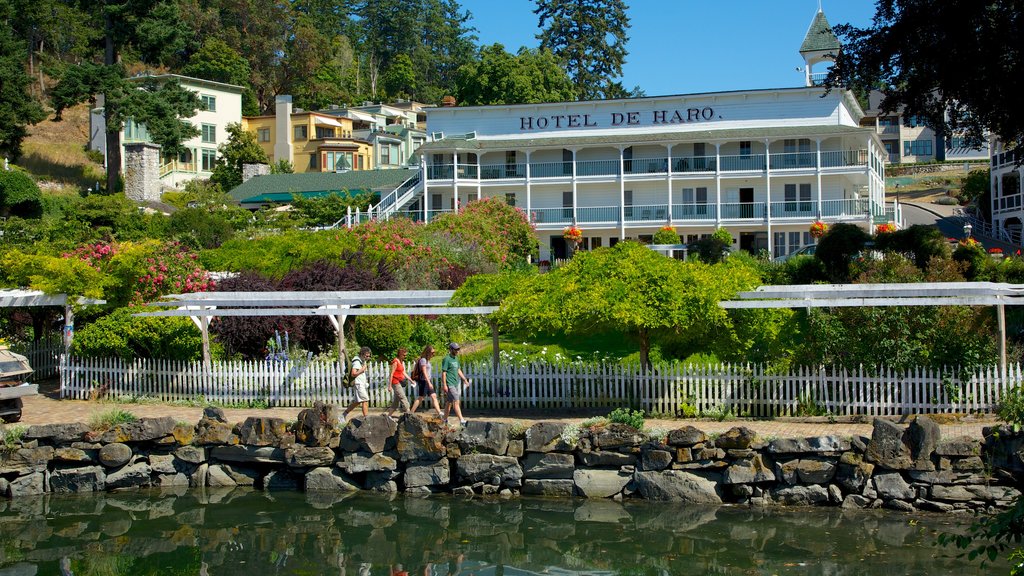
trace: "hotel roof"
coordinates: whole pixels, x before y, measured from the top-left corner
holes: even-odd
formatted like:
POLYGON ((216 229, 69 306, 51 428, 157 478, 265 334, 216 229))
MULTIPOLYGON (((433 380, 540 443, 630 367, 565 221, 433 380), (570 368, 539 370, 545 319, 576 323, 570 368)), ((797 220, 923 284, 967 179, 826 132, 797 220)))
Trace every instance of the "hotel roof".
POLYGON ((352 194, 391 190, 417 173, 416 169, 404 169, 357 170, 339 173, 333 172, 315 172, 288 174, 271 174, 254 177, 231 190, 230 195, 237 201, 244 204, 280 203, 290 202, 294 194, 299 194, 310 199, 346 191, 352 194))
POLYGON ((837 51, 841 49, 841 45, 838 39, 833 32, 823 12, 819 10, 816 14, 806 34, 803 42, 800 48, 799 52, 828 51, 837 51))

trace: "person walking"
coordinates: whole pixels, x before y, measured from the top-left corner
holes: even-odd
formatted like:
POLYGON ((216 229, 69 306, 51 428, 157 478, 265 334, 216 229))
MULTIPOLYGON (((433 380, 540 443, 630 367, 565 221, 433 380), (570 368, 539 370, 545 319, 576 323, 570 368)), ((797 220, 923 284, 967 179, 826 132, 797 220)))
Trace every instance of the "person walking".
POLYGON ((364 346, 360 350, 357 357, 353 359, 351 367, 351 375, 354 379, 353 384, 354 399, 340 416, 341 423, 347 422, 347 415, 358 406, 360 406, 364 419, 368 414, 368 403, 369 399, 368 386, 367 363, 371 356, 370 348, 364 346))
POLYGON ((401 410, 401 413, 406 413, 410 411, 410 406, 405 391, 406 384, 408 379, 405 372, 405 361, 407 353, 406 348, 399 348, 396 357, 392 360, 391 365, 389 383, 392 394, 392 401, 389 408, 386 412, 388 416, 393 418, 393 415, 396 410, 401 410))
POLYGON ((467 421, 462 415, 460 402, 463 389, 469 387, 471 383, 465 376, 461 369, 458 357, 460 348, 459 344, 453 342, 448 345, 449 353, 442 361, 441 371, 442 390, 445 394, 447 399, 444 416, 446 422, 453 407, 461 425, 465 426, 467 421))
POLYGON ((428 344, 424 348, 420 357, 417 361, 413 373, 413 378, 417 385, 417 397, 411 407, 410 412, 415 413, 423 399, 429 397, 433 407, 438 417, 443 415, 438 404, 437 394, 432 383, 431 374, 431 366, 430 361, 435 352, 433 346, 428 344))

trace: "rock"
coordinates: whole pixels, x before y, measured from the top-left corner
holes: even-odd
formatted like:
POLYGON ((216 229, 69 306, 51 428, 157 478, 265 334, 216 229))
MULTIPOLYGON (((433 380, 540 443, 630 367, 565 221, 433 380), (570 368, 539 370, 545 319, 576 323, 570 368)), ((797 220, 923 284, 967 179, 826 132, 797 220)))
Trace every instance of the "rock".
POLYGON ((573 479, 525 479, 523 485, 521 492, 525 495, 531 495, 569 498, 573 496, 575 483, 573 479))
POLYGON ((1006 501, 1016 497, 1021 493, 1016 489, 1008 486, 959 485, 955 486, 931 486, 931 499, 958 502, 968 502, 973 500, 992 501, 1006 501))
POLYGON ((273 470, 264 477, 262 487, 266 491, 298 491, 303 484, 303 476, 295 473, 290 470, 273 470))
POLYGON ((872 436, 866 448, 865 455, 867 460, 889 470, 907 470, 913 467, 913 459, 908 446, 903 443, 903 430, 896 424, 880 418, 874 418, 872 436))
POLYGON ((222 464, 219 468, 225 473, 239 486, 243 486, 250 487, 259 485, 261 478, 261 472, 253 468, 244 466, 222 464))
POLYGON ((874 465, 869 463, 863 462, 863 456, 854 452, 846 452, 841 457, 838 466, 836 467, 835 482, 839 485, 847 492, 859 493, 872 474, 874 469, 874 465))
POLYGON ((576 494, 586 498, 607 498, 620 493, 631 480, 632 475, 618 471, 577 469, 572 476, 576 494))
POLYGON ((153 483, 155 487, 187 487, 190 485, 189 478, 185 473, 175 473, 173 474, 159 474, 153 483))
POLYGON ((100 436, 100 442, 107 444, 119 442, 145 442, 152 441, 171 435, 176 423, 172 417, 161 417, 159 418, 142 418, 134 422, 125 423, 116 425, 100 436))
MULTIPOLYGON (((388 441, 393 439, 397 430, 398 426, 392 419, 382 414, 378 414, 352 420, 342 431, 341 438, 341 448, 346 452, 361 452, 378 453, 382 452, 387 448, 388 441)), ((403 422, 411 418, 404 417, 403 422)))
POLYGON ((341 471, 335 468, 321 467, 309 471, 305 476, 305 490, 308 492, 326 492, 343 493, 360 491, 358 485, 345 474, 341 471))
POLYGON ((692 452, 691 448, 678 447, 676 450, 675 461, 682 463, 691 462, 693 459, 692 452))
POLYGON ((55 470, 49 474, 49 484, 51 492, 58 493, 99 492, 104 490, 106 475, 102 467, 98 466, 55 470))
POLYGON ((789 486, 776 488, 771 490, 770 494, 773 500, 778 503, 784 505, 788 505, 805 506, 823 503, 829 501, 829 495, 827 490, 824 486, 818 485, 811 485, 807 486, 789 486))
POLYGON ((273 464, 285 462, 285 449, 268 446, 259 447, 251 446, 232 445, 230 446, 219 446, 212 449, 210 453, 210 459, 229 462, 252 463, 266 463, 273 464))
POLYGON ((704 432, 692 426, 685 426, 685 427, 669 431, 667 438, 667 445, 677 447, 690 447, 697 444, 706 442, 708 438, 704 432))
POLYGON ((841 505, 842 509, 860 509, 868 507, 872 500, 859 494, 848 494, 843 501, 841 505))
MULTIPOLYGON (((452 489, 452 496, 473 496, 474 494, 473 488, 470 486, 459 486, 452 489)), ((420 492, 424 491, 429 494, 429 489, 423 487, 419 487, 421 488, 412 489, 420 492)))
POLYGON ((954 471, 979 472, 984 469, 984 464, 982 460, 979 456, 973 456, 958 459, 954 461, 952 467, 954 471))
POLYGON ((176 444, 184 446, 192 444, 195 439, 196 433, 196 428, 193 426, 180 424, 176 424, 172 430, 171 435, 176 444))
POLYGON ((723 476, 722 483, 726 485, 735 484, 745 484, 763 482, 774 482, 776 479, 774 472, 764 463, 761 455, 757 454, 752 457, 737 461, 727 468, 723 476))
POLYGON ((906 434, 906 442, 909 446, 914 470, 930 471, 936 469, 931 459, 933 454, 941 439, 941 431, 938 425, 930 418, 926 416, 918 416, 909 425, 906 434))
POLYGON ((222 408, 209 406, 211 407, 205 407, 203 411, 203 419, 207 419, 213 421, 227 424, 228 422, 222 408))
POLYGON ((53 447, 44 446, 35 448, 19 448, 12 452, 0 451, 0 473, 7 473, 16 472, 20 474, 31 472, 42 472, 46 470, 49 461, 53 458, 55 451, 53 447))
POLYGON ((206 472, 206 478, 205 485, 209 487, 234 487, 238 484, 226 470, 224 466, 220 465, 211 465, 206 472))
POLYGON ((622 466, 633 465, 637 464, 638 460, 637 455, 608 451, 596 451, 592 452, 587 452, 577 453, 577 457, 581 465, 588 467, 599 467, 618 468, 622 466))
POLYGON ((668 468, 671 464, 673 460, 672 453, 665 450, 652 449, 641 452, 641 468, 644 470, 662 470, 668 468))
POLYGON ((260 447, 271 446, 281 446, 289 429, 285 419, 269 417, 248 417, 243 423, 239 425, 237 433, 241 444, 260 447))
POLYGON ((457 477, 460 483, 465 484, 481 481, 490 483, 494 485, 502 485, 515 488, 521 486, 521 480, 523 476, 523 471, 517 459, 505 456, 500 456, 485 454, 469 454, 461 457, 456 462, 457 477))
POLYGON ((531 479, 563 479, 572 480, 575 468, 574 457, 570 454, 566 454, 550 452, 548 453, 532 452, 525 457, 522 463, 524 477, 531 479))
POLYGON ((875 488, 880 498, 887 500, 892 499, 911 500, 916 496, 915 492, 897 471, 877 474, 873 477, 873 483, 875 488))
POLYGON ((152 472, 159 474, 176 474, 178 471, 174 463, 175 457, 170 454, 150 454, 148 458, 149 464, 152 472))
POLYGON ((590 439, 594 447, 601 449, 612 449, 626 447, 633 447, 638 446, 644 442, 645 438, 639 431, 628 425, 620 423, 611 423, 596 431, 590 434, 590 439))
POLYGON ((953 512, 954 506, 950 504, 941 502, 936 502, 924 499, 915 500, 915 506, 922 510, 945 513, 953 512))
POLYGON ((744 427, 734 427, 717 437, 715 441, 715 446, 720 449, 747 449, 759 441, 757 435, 752 429, 744 427))
POLYGON ((225 422, 218 419, 211 419, 203 417, 196 426, 194 444, 199 445, 227 445, 233 436, 233 427, 225 422))
POLYGON ((950 470, 936 471, 914 471, 912 470, 907 472, 907 476, 913 481, 929 484, 943 484, 947 485, 971 480, 971 474, 963 473, 957 473, 950 470))
POLYGON ((397 483, 390 479, 389 473, 381 472, 369 472, 366 477, 365 488, 370 491, 386 494, 394 494, 398 492, 398 488, 397 483))
POLYGON ((193 446, 183 446, 174 451, 174 456, 180 460, 192 464, 199 464, 205 462, 207 457, 205 449, 193 446))
POLYGON ((334 463, 335 457, 334 451, 328 447, 324 446, 311 446, 297 445, 285 449, 285 460, 290 467, 297 468, 328 466, 334 463))
POLYGON ((505 455, 518 458, 522 458, 525 452, 524 440, 510 440, 509 443, 508 448, 505 455))
POLYGON ((295 429, 296 441, 309 446, 317 446, 321 447, 328 446, 335 426, 338 420, 338 409, 333 405, 328 405, 316 400, 311 408, 303 410, 299 412, 295 429))
POLYGON ((721 504, 722 500, 717 485, 714 481, 692 473, 674 470, 653 472, 638 472, 633 476, 637 492, 646 499, 677 501, 693 504, 721 504))
POLYGON ((81 449, 64 447, 55 449, 52 460, 56 462, 83 463, 91 463, 95 461, 95 455, 98 453, 94 450, 87 452, 81 449))
POLYGON ((398 461, 393 457, 383 454, 356 453, 354 454, 346 454, 343 460, 337 463, 337 467, 351 474, 370 472, 391 471, 396 471, 398 468, 398 461))
POLYGON ((151 470, 150 465, 144 462, 140 462, 135 464, 122 467, 118 470, 107 473, 105 481, 105 489, 128 488, 147 486, 151 484, 150 478, 151 470))
POLYGON ((25 440, 38 440, 53 444, 66 444, 83 440, 86 433, 90 431, 89 427, 82 423, 74 423, 70 424, 57 424, 37 425, 29 426, 22 438, 25 440))
POLYGON ((198 465, 196 469, 189 477, 189 486, 194 488, 207 486, 209 464, 205 462, 198 465))
POLYGON ((450 467, 448 459, 444 459, 434 462, 412 462, 406 467, 404 477, 404 484, 406 488, 427 487, 436 487, 445 486, 450 483, 450 467))
POLYGON ((812 453, 830 453, 845 452, 851 450, 851 442, 835 436, 823 436, 798 439, 776 439, 768 443, 767 450, 771 454, 812 453))
POLYGON ((935 449, 935 454, 940 456, 951 457, 966 457, 979 456, 981 453, 981 441, 965 436, 959 438, 944 440, 939 442, 935 449))
POLYGON ((786 484, 793 485, 797 484, 799 477, 798 475, 799 459, 792 459, 794 460, 780 461, 776 462, 776 467, 775 472, 778 479, 786 484))
POLYGON ((132 458, 132 450, 125 444, 118 442, 104 445, 99 451, 98 458, 101 463, 109 468, 120 467, 127 463, 132 458))
POLYGON ((843 495, 841 490, 838 486, 834 484, 829 484, 828 489, 829 499, 831 503, 836 504, 840 504, 843 499, 843 495))
POLYGON ((826 484, 832 481, 835 475, 836 464, 830 460, 815 458, 805 458, 800 460, 797 466, 797 471, 798 477, 801 483, 810 484, 826 484))
POLYGON ((460 429, 458 436, 459 447, 462 453, 480 453, 498 455, 506 455, 509 441, 508 434, 508 424, 473 420, 460 429))
POLYGON ((418 461, 435 461, 445 457, 447 453, 444 442, 445 436, 440 420, 432 418, 428 419, 418 415, 411 414, 403 417, 399 420, 396 444, 396 449, 399 455, 399 459, 405 462, 418 461))
POLYGON ((570 447, 563 441, 561 437, 567 425, 561 422, 539 422, 529 427, 526 431, 524 439, 525 444, 524 448, 526 452, 570 451, 575 447, 570 447))
POLYGON ((915 510, 914 506, 910 503, 902 500, 897 500, 883 500, 883 507, 890 509, 899 511, 904 512, 914 512, 915 510))
POLYGON ((0 494, 15 499, 24 496, 33 496, 43 494, 45 489, 44 476, 44 472, 34 472, 11 480, 4 491, 0 491, 0 494))

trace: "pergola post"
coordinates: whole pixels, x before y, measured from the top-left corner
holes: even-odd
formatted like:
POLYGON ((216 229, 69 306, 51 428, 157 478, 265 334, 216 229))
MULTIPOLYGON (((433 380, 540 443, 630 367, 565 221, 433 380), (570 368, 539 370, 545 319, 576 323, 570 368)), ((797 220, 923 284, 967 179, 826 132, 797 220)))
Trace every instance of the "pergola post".
POLYGON ((70 347, 72 343, 74 331, 74 314, 73 309, 70 303, 65 303, 64 308, 63 348, 66 355, 70 353, 70 347))
POLYGON ((1000 364, 1001 378, 1006 378, 1007 372, 1007 358, 1006 335, 1005 305, 1000 303, 996 306, 997 310, 997 316, 999 332, 1000 336, 999 341, 999 348, 1000 364))
POLYGON ((337 329, 337 333, 338 337, 337 341, 339 364, 343 371, 346 363, 345 337, 344 328, 344 324, 346 316, 342 315, 338 315, 334 317, 337 329))
POLYGON ((499 336, 497 323, 494 319, 489 319, 492 335, 492 358, 493 372, 497 373, 500 363, 499 336))
POLYGON ((200 316, 200 326, 202 342, 202 359, 204 369, 209 370, 212 365, 209 334, 210 316, 200 316))

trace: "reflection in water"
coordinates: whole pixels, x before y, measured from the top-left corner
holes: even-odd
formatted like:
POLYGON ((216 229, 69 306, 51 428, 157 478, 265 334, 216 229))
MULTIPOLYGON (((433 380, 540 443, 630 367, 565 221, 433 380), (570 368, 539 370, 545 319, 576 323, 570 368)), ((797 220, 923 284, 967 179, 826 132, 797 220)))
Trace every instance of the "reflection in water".
POLYGON ((321 574, 361 576, 399 576, 577 574, 667 575, 672 574, 811 574, 832 575, 990 573, 933 547, 936 531, 963 531, 969 518, 813 509, 756 511, 736 508, 707 508, 665 503, 620 503, 607 500, 473 499, 358 494, 347 496, 209 489, 28 498, 0 504, 0 576, 43 574, 98 576, 132 575, 321 574))

